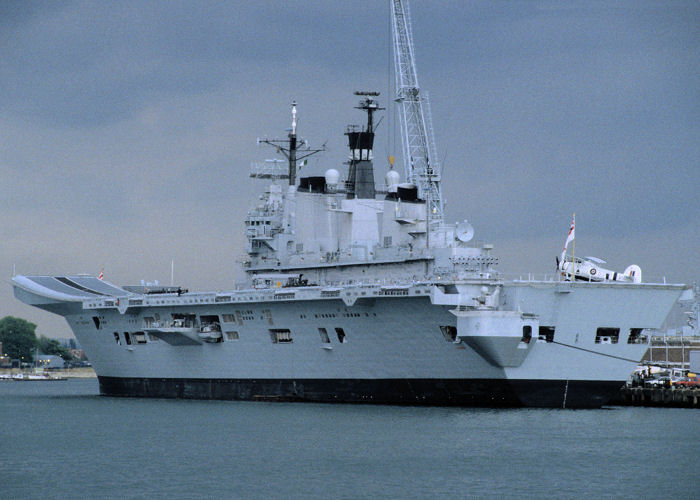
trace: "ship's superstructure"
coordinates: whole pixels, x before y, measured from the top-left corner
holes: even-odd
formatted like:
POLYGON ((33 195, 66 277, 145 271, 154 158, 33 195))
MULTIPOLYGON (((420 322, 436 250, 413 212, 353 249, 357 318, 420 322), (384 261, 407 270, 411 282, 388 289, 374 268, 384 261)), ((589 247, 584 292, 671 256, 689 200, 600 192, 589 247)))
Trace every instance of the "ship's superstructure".
POLYGON ((581 266, 574 269, 564 251, 557 275, 549 279, 507 281, 498 274, 491 244, 475 243, 470 223, 445 224, 443 216, 439 166, 435 158, 429 115, 416 81, 406 4, 392 1, 396 50, 397 92, 404 134, 404 178, 391 166, 377 187, 373 153, 376 113, 382 111, 377 92, 356 92, 366 124, 346 128, 349 151, 344 167, 328 168, 322 176, 299 175, 298 162, 317 152, 297 137, 297 103, 291 103, 291 130, 285 140, 263 139, 287 159, 259 164, 251 175, 268 183, 259 201, 245 216, 247 283, 222 292, 192 292, 175 287, 118 287, 92 276, 13 276, 15 296, 28 304, 65 316, 96 370, 104 395, 464 405, 520 405, 591 408, 604 404, 626 380, 647 349, 645 331, 659 327, 685 286, 641 283, 641 279, 623 279, 587 268, 589 280, 581 280, 581 266))
MULTIPOLYGON (((435 224, 428 235, 430 204, 420 197, 417 185, 400 181, 400 174, 392 168, 385 174, 385 186, 376 188, 372 151, 374 139, 373 114, 382 109, 377 102, 378 92, 355 92, 362 98, 357 108, 366 112, 366 126, 349 126, 346 131, 349 149, 346 172, 344 176, 335 168, 328 169, 323 176, 301 177, 297 186, 286 183, 296 169, 291 162, 285 174, 278 170, 277 175, 260 175, 257 169, 251 175, 272 180, 261 197, 260 202, 246 217, 247 257, 245 261, 246 271, 255 283, 271 273, 295 273, 310 283, 324 283, 383 280, 429 279, 435 275, 470 277, 489 279, 494 273, 496 258, 490 255, 491 245, 474 246, 470 242, 474 231, 466 221, 457 225, 435 224)), ((286 149, 293 150, 295 138, 290 136, 286 149)), ((292 109, 293 124, 297 113, 294 103, 292 109)))

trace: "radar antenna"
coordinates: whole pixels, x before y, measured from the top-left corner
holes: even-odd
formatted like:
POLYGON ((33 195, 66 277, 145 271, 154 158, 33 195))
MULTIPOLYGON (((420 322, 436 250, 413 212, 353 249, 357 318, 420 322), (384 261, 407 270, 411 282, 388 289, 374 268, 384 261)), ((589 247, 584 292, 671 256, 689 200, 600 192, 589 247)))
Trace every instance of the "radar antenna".
POLYGON ((420 197, 426 200, 428 212, 427 217, 427 227, 428 242, 430 239, 430 234, 443 224, 443 207, 440 184, 440 168, 435 146, 428 97, 421 94, 416 71, 409 10, 407 1, 392 0, 392 20, 394 44, 395 79, 401 129, 403 155, 406 179, 418 187, 420 197))
MULTIPOLYGON (((325 150, 325 143, 320 149, 311 149, 305 140, 298 141, 296 132, 297 122, 297 118, 296 101, 292 101, 291 108, 292 122, 292 126, 289 130, 288 139, 258 139, 258 143, 263 143, 274 146, 278 152, 288 159, 288 171, 289 185, 293 187, 296 183, 297 162, 312 155, 325 150), (306 147, 306 149, 298 149, 299 144, 306 147)), ((279 175, 278 178, 283 178, 279 175)))

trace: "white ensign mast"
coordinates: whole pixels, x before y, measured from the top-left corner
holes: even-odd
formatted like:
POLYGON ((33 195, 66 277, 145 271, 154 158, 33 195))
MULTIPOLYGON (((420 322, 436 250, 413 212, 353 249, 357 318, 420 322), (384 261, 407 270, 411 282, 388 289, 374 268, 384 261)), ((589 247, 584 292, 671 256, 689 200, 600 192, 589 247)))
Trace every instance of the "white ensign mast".
POLYGON ((429 242, 431 232, 436 231, 443 223, 443 206, 440 185, 440 168, 437 156, 433 134, 429 103, 426 95, 421 95, 417 78, 411 29, 409 8, 406 1, 392 0, 392 20, 394 43, 394 53, 396 88, 397 93, 396 100, 399 106, 403 155, 406 179, 418 187, 419 196, 426 200, 428 210, 427 233, 429 242))

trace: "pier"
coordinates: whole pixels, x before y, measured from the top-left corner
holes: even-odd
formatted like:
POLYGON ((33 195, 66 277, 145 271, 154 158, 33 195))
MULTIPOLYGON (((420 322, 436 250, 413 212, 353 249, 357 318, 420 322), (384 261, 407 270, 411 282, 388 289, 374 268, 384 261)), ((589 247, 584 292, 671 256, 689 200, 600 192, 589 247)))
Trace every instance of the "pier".
POLYGON ((700 408, 700 387, 692 388, 670 387, 635 387, 625 386, 620 391, 616 397, 609 403, 610 405, 631 406, 668 407, 691 408, 700 408))

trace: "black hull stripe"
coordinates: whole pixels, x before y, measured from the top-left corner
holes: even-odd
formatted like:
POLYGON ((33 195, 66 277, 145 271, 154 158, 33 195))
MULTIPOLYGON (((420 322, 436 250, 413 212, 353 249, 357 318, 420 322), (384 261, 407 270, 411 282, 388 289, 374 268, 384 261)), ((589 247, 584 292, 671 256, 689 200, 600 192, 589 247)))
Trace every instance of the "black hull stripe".
POLYGON ((100 393, 108 396, 197 399, 272 401, 294 401, 451 406, 582 408, 597 408, 608 403, 624 383, 619 381, 510 380, 486 379, 278 379, 210 379, 128 378, 99 376, 100 393))

